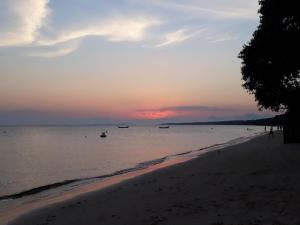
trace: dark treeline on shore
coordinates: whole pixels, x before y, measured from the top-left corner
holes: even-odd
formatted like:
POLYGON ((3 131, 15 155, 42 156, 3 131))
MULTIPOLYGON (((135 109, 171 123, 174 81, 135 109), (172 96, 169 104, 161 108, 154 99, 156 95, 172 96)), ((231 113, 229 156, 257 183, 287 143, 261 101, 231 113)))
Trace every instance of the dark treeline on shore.
POLYGON ((173 123, 165 123, 161 125, 249 125, 268 126, 282 126, 284 123, 285 115, 279 115, 271 118, 267 118, 254 120, 238 120, 222 121, 202 122, 191 122, 173 123))

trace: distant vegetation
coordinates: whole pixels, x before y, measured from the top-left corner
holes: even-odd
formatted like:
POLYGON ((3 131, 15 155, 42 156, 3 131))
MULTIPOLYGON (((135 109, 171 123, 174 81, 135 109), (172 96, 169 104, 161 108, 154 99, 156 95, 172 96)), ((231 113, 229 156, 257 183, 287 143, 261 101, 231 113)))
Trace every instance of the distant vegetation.
POLYGON ((284 124, 285 116, 286 115, 280 115, 272 118, 268 118, 253 120, 237 120, 223 121, 203 122, 197 122, 177 123, 166 123, 162 125, 250 125, 269 126, 277 126, 282 125, 284 124))

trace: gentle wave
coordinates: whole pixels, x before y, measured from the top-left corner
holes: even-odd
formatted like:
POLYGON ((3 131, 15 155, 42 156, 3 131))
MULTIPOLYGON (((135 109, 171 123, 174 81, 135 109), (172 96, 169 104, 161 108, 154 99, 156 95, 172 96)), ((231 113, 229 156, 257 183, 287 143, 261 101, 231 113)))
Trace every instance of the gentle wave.
POLYGON ((86 181, 90 180, 107 178, 132 172, 144 169, 146 169, 151 166, 162 163, 169 157, 164 157, 158 159, 146 161, 141 163, 138 163, 135 167, 119 170, 110 174, 107 174, 98 176, 82 178, 74 179, 67 180, 50 184, 37 187, 17 193, 9 195, 0 196, 0 200, 16 199, 31 195, 37 194, 44 191, 51 189, 57 188, 63 186, 78 182, 86 181))
POLYGON ((144 169, 146 169, 151 166, 162 163, 168 158, 166 157, 165 157, 157 159, 143 162, 136 165, 135 167, 123 169, 112 173, 98 176, 82 178, 74 179, 67 180, 50 184, 37 187, 17 193, 9 195, 0 196, 0 200, 16 199, 31 195, 37 194, 42 192, 48 190, 56 188, 74 183, 79 182, 97 179, 100 179, 112 177, 144 169))

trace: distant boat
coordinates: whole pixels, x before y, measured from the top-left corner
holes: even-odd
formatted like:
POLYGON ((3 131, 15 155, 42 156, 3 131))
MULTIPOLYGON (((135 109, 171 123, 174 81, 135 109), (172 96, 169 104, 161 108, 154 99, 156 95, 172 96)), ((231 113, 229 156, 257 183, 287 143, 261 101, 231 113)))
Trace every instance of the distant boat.
POLYGON ((171 126, 165 125, 160 125, 159 128, 162 129, 167 129, 171 126))
POLYGON ((102 132, 100 136, 102 138, 106 138, 107 136, 106 132, 102 132))
POLYGON ((118 128, 129 128, 129 125, 119 125, 118 128))

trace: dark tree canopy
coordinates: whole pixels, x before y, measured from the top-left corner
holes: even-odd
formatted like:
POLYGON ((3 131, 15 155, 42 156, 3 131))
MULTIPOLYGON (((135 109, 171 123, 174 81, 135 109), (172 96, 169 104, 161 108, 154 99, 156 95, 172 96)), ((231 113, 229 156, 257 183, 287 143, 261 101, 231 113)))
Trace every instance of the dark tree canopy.
POLYGON ((276 111, 283 109, 289 112, 299 112, 300 98, 300 13, 299 0, 259 0, 260 23, 252 38, 249 43, 244 46, 239 56, 242 60, 242 78, 244 81, 243 87, 247 89, 250 93, 254 94, 257 102, 260 107, 276 111))

